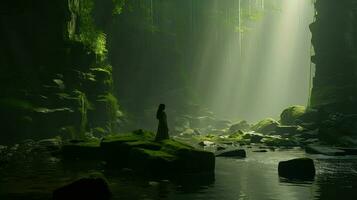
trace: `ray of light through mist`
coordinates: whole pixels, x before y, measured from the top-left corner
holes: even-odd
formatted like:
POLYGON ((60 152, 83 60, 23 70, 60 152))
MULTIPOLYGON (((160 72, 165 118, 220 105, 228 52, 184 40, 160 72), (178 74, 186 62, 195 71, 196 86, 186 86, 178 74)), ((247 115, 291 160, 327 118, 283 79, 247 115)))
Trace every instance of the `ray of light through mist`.
POLYGON ((198 90, 204 90, 205 103, 216 113, 222 117, 234 119, 243 119, 254 121, 268 117, 278 118, 282 110, 291 105, 307 105, 310 89, 309 85, 311 77, 310 63, 311 35, 308 25, 313 22, 314 12, 314 7, 311 0, 266 0, 264 5, 258 3, 248 12, 256 12, 260 15, 259 19, 245 19, 245 31, 239 31, 235 33, 227 33, 223 39, 224 47, 220 55, 214 58, 217 65, 214 72, 206 67, 208 62, 212 61, 212 55, 210 51, 215 48, 213 42, 216 31, 214 26, 203 36, 206 40, 203 45, 203 52, 197 63, 200 65, 196 85, 198 90))

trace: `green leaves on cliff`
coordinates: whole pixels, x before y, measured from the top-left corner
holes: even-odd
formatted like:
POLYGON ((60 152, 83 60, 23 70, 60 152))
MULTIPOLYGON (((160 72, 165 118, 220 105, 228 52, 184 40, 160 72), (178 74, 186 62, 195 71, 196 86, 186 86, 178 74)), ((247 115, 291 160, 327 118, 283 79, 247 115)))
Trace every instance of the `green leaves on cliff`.
POLYGON ((113 4, 114 4, 113 15, 118 15, 122 13, 123 8, 124 4, 125 6, 126 0, 112 0, 113 4))

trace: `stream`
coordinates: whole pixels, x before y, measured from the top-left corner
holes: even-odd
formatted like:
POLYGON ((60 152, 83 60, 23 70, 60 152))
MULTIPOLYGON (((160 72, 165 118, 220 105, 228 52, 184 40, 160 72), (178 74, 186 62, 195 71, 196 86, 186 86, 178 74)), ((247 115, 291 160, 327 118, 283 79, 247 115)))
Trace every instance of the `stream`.
POLYGON ((351 156, 335 157, 319 155, 306 155, 304 151, 300 149, 269 151, 265 153, 253 152, 253 149, 247 149, 247 158, 243 159, 229 158, 216 158, 216 169, 214 177, 179 177, 173 181, 148 179, 136 176, 133 172, 123 170, 119 172, 103 170, 103 166, 97 163, 65 163, 56 158, 41 154, 31 157, 25 156, 0 168, 0 200, 17 199, 40 200, 51 199, 51 194, 53 190, 86 174, 96 172, 102 172, 109 182, 113 195, 113 200, 164 200, 168 199, 187 200, 191 199, 200 200, 218 200, 222 199, 229 200, 303 200, 307 199, 326 200, 357 199, 356 189, 357 185, 357 156, 351 156), (279 178, 277 168, 280 161, 307 156, 315 160, 317 174, 314 182, 291 182, 279 178))

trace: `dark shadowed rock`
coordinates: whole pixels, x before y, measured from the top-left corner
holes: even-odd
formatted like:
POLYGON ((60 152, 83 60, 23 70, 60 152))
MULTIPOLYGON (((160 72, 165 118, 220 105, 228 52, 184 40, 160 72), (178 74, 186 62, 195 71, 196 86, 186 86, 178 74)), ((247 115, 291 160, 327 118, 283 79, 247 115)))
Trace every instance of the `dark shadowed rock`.
POLYGON ((264 153, 268 152, 268 150, 262 149, 260 150, 253 150, 253 152, 258 153, 264 153))
POLYGON ((44 149, 51 151, 53 151, 60 150, 61 148, 62 143, 61 139, 57 138, 52 138, 54 139, 44 139, 37 142, 38 147, 44 149))
POLYGON ((81 179, 76 181, 68 185, 62 187, 58 189, 53 192, 53 200, 78 200, 82 199, 89 200, 107 200, 111 199, 111 193, 109 189, 109 187, 106 181, 102 178, 83 178, 81 179))
POLYGON ((243 149, 235 149, 237 150, 233 150, 221 152, 216 155, 218 157, 240 157, 245 158, 246 156, 246 151, 243 149))
POLYGON ((280 162, 278 168, 279 176, 284 178, 302 180, 313 180, 315 176, 315 167, 314 162, 312 159, 306 158, 300 158, 296 159, 285 161, 280 162))

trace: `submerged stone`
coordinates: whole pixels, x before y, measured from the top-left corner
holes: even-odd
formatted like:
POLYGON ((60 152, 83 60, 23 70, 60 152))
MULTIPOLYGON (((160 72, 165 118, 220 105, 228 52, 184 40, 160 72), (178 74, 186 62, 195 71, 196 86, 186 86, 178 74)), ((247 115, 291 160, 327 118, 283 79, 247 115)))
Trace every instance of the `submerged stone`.
POLYGON ((284 178, 302 180, 313 180, 316 174, 315 169, 314 161, 312 159, 308 158, 297 158, 299 159, 294 159, 280 162, 278 168, 279 176, 284 178))
POLYGON ((221 152, 216 155, 218 157, 238 157, 245 158, 246 156, 246 151, 243 149, 235 149, 237 150, 233 150, 221 152))

